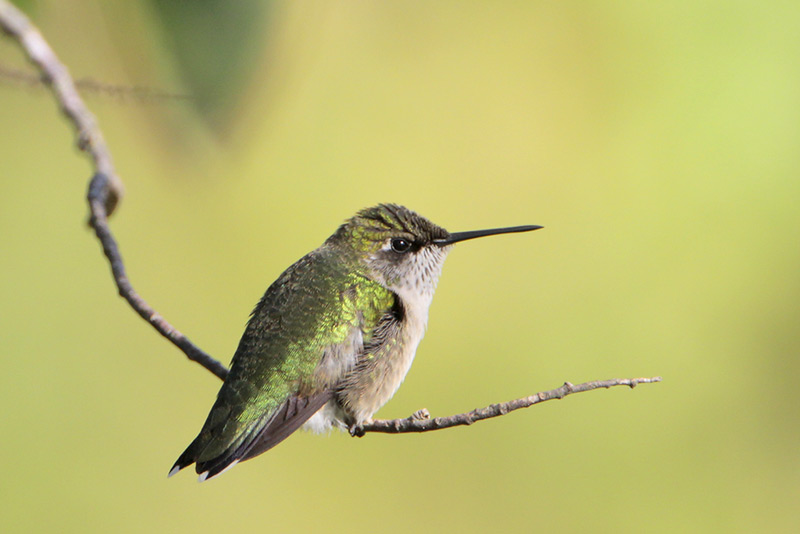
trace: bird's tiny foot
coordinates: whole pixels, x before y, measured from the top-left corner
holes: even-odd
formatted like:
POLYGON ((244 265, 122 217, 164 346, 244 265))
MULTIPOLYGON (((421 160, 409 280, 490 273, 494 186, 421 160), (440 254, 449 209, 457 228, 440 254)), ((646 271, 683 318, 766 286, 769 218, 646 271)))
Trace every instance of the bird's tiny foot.
POLYGON ((426 408, 424 408, 415 412, 411 415, 410 419, 415 420, 428 420, 432 417, 431 416, 429 412, 426 408))
MULTIPOLYGON (((366 433, 363 427, 363 424, 354 423, 348 427, 349 434, 353 437, 363 437, 366 433)), ((368 420, 364 423, 369 422, 368 420)))

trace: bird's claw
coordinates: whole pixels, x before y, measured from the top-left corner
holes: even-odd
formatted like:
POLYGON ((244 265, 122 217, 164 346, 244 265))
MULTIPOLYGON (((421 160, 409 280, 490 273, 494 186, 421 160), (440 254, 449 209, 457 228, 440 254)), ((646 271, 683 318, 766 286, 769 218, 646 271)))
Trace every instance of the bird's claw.
POLYGON ((349 432, 352 437, 363 437, 366 433, 362 425, 360 424, 351 424, 348 429, 349 432))

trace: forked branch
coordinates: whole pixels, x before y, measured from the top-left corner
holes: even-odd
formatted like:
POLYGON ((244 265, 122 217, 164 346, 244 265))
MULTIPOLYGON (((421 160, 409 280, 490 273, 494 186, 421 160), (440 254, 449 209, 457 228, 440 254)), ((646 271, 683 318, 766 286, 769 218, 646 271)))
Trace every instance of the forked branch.
MULTIPOLYGON (((108 218, 114 211, 123 194, 123 185, 114 168, 111 155, 93 116, 83 102, 67 69, 59 60, 46 41, 24 14, 6 0, 0 0, 0 28, 19 44, 30 61, 40 72, 42 81, 52 92, 62 111, 75 129, 78 147, 90 156, 94 170, 87 194, 91 216, 89 222, 101 244, 109 263, 119 293, 142 318, 193 360, 224 381, 228 373, 227 368, 195 345, 162 317, 134 290, 127 276, 119 249, 108 225, 108 218)), ((641 383, 652 383, 661 381, 660 377, 649 378, 621 379, 588 382, 575 386, 566 382, 562 387, 530 396, 447 417, 430 418, 427 410, 421 410, 407 419, 377 420, 350 430, 353 435, 362 436, 367 432, 397 433, 422 432, 464 425, 499 416, 552 399, 560 399, 570 394, 617 386, 628 386, 632 388, 641 383)))
POLYGON ((90 155, 95 172, 88 189, 88 199, 90 211, 89 224, 94 230, 108 259, 119 294, 128 301, 132 308, 161 334, 183 351, 189 359, 197 362, 223 380, 227 374, 226 367, 197 347, 162 317, 143 299, 136 293, 128 279, 118 247, 108 225, 108 217, 112 214, 122 197, 124 188, 121 180, 115 171, 110 153, 94 117, 83 102, 67 69, 59 60, 41 34, 22 12, 5 0, 0 0, 0 29, 19 43, 29 60, 40 72, 42 81, 52 92, 62 111, 76 131, 78 148, 90 155))

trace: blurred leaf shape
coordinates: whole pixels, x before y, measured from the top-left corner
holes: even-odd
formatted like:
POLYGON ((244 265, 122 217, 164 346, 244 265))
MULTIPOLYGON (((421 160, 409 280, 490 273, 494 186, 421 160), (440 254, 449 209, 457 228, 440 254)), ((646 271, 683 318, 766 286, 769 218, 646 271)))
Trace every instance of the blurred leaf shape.
POLYGON ((150 0, 157 17, 162 23, 165 49, 173 56, 187 90, 194 96, 194 103, 200 115, 214 126, 224 129, 239 96, 247 85, 256 58, 264 40, 271 2, 263 0, 248 0, 233 2, 222 0, 195 0, 191 2, 177 2, 173 0, 150 0))

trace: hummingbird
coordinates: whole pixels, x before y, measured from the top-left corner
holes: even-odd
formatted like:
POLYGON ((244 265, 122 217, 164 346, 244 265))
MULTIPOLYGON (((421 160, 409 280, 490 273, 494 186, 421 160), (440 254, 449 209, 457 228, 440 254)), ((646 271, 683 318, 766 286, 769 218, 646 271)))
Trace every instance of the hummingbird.
POLYGON ((391 203, 364 209, 341 225, 323 244, 286 269, 268 289, 253 310, 234 355, 229 373, 199 434, 175 462, 169 476, 194 463, 201 482, 224 473, 239 462, 253 458, 280 443, 300 427, 319 432, 337 428, 355 433, 395 394, 409 370, 427 325, 428 312, 445 258, 455 243, 484 236, 532 231, 543 227, 533 225, 451 233, 404 207, 391 203))

